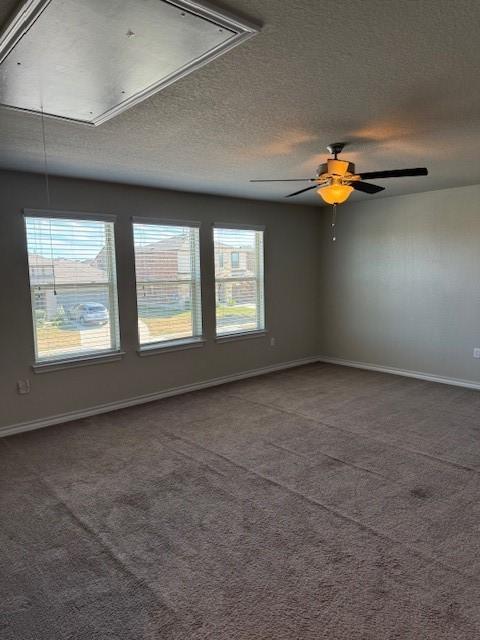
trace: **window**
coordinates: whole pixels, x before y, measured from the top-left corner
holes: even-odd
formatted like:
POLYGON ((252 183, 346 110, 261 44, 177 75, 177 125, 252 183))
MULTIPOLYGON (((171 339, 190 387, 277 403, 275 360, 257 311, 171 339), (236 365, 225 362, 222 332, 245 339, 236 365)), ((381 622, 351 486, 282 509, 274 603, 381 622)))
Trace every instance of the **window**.
POLYGON ((31 213, 25 216, 35 348, 35 359, 37 363, 77 358, 119 351, 119 332, 113 222, 91 218, 70 218, 41 216, 31 213))
POLYGON ((265 326, 264 315, 264 285, 263 230, 215 226, 214 235, 216 294, 216 318, 217 336, 221 336, 263 330, 265 326))
POLYGON ((164 346, 168 341, 198 339, 202 336, 199 243, 199 226, 181 226, 177 224, 154 223, 150 222, 134 222, 134 232, 139 342, 140 346, 164 346))

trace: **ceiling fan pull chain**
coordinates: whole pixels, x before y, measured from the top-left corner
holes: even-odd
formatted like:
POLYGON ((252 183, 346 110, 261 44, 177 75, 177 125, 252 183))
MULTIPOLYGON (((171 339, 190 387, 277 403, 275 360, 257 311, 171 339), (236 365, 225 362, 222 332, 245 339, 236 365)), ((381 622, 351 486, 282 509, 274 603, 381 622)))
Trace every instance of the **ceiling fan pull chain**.
POLYGON ((333 203, 333 209, 331 227, 332 238, 332 242, 336 242, 336 225, 337 205, 333 203))

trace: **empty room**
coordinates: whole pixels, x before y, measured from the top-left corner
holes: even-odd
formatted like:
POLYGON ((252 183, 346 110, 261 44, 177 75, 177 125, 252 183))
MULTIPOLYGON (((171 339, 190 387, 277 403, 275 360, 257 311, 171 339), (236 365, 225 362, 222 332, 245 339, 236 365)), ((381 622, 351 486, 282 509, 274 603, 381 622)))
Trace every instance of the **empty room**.
POLYGON ((480 2, 471 0, 0 0, 0 459, 0 640, 476 640, 480 633, 480 2))

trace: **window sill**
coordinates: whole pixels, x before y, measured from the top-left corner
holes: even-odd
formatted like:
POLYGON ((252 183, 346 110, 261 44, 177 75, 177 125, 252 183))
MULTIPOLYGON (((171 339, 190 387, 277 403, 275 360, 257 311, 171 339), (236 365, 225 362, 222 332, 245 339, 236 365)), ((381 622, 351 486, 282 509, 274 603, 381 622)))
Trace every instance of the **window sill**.
POLYGON ((141 347, 137 350, 137 354, 141 357, 152 356, 167 352, 203 347, 206 341, 202 338, 190 338, 186 339, 183 339, 167 341, 164 343, 155 343, 151 345, 146 345, 141 347))
POLYGON ((54 371, 83 366, 108 363, 121 360, 125 354, 122 350, 105 354, 89 356, 59 360, 55 360, 32 364, 32 368, 35 373, 46 373, 54 371))
POLYGON ((264 337, 268 334, 267 330, 257 330, 253 331, 240 333, 236 333, 220 335, 215 338, 217 343, 229 342, 239 340, 251 339, 264 337))

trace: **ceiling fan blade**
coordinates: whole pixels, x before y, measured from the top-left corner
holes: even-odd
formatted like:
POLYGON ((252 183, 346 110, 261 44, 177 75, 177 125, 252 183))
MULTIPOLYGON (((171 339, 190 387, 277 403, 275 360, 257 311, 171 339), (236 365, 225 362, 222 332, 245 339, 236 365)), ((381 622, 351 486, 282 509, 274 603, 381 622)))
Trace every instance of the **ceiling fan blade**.
POLYGON ((280 182, 299 181, 316 181, 316 178, 303 178, 301 179, 252 179, 248 182, 280 182))
POLYGON ((425 168, 412 168, 410 169, 404 169, 381 171, 367 172, 358 174, 361 179, 374 179, 387 178, 400 177, 417 176, 428 175, 428 170, 425 168))
POLYGON ((356 190, 366 193, 370 194, 374 194, 379 192, 385 190, 385 187, 383 187, 369 183, 360 181, 352 181, 351 186, 356 190))
POLYGON ((310 186, 295 192, 290 194, 285 197, 289 198, 298 195, 309 190, 314 189, 318 187, 318 184, 315 184, 310 186))

